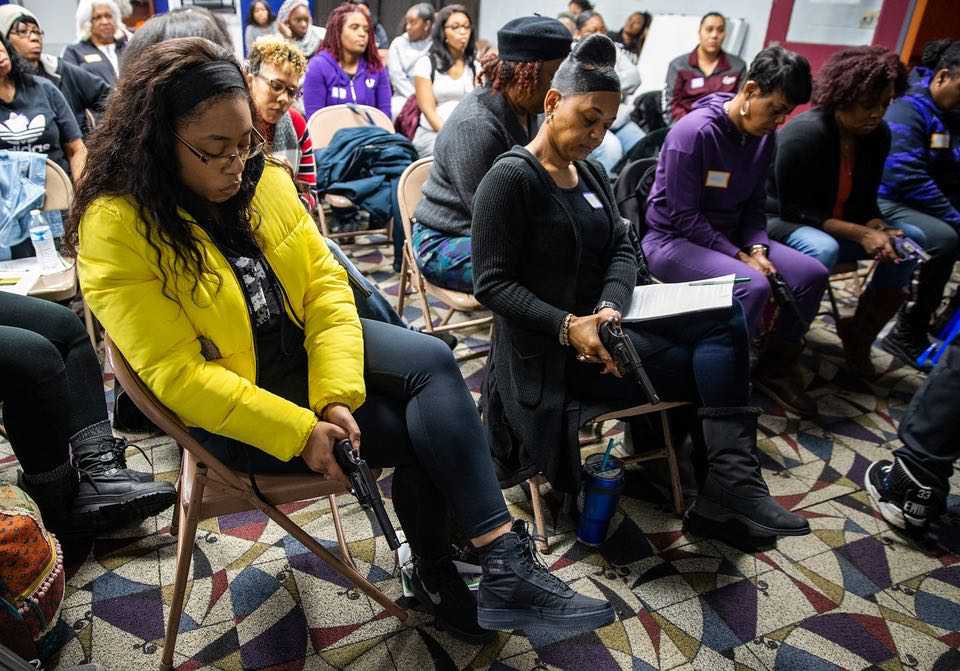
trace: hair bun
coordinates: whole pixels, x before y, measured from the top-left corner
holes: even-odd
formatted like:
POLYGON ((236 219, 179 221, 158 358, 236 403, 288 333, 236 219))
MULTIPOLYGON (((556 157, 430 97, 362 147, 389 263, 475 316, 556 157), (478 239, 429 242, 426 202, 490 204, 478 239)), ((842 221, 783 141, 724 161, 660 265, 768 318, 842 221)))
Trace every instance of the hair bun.
POLYGON ((615 44, 607 35, 595 33, 576 43, 571 52, 571 57, 579 63, 599 67, 612 67, 616 64, 617 53, 615 44))

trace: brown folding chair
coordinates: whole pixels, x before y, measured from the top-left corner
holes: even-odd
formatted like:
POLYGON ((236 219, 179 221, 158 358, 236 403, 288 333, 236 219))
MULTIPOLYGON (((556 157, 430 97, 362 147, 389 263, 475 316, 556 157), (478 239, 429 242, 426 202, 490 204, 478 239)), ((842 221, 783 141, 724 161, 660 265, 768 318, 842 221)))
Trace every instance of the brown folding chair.
MULTIPOLYGON (((605 413, 593 418, 588 424, 594 431, 595 436, 601 436, 600 430, 604 422, 615 420, 623 421, 648 414, 659 413, 665 444, 662 447, 619 458, 627 465, 665 458, 668 462, 674 511, 678 516, 682 516, 685 508, 678 463, 669 424, 668 411, 674 408, 691 405, 687 402, 662 402, 658 404, 649 403, 605 413)), ((543 513, 540 486, 545 483, 544 477, 539 474, 527 480, 530 491, 535 526, 537 534, 542 540, 538 541, 539 550, 544 553, 549 553, 549 538, 546 532, 543 513)), ((580 442, 581 447, 599 442, 599 437, 580 442)))
MULTIPOLYGON (((327 147, 335 134, 339 129, 375 125, 391 133, 396 132, 390 118, 377 108, 363 105, 341 104, 319 109, 313 113, 307 123, 313 150, 318 151, 327 147)), ((386 236, 388 241, 392 240, 392 228, 388 222, 387 227, 360 231, 330 233, 323 211, 323 205, 319 204, 317 209, 318 222, 323 236, 332 239, 355 238, 359 235, 381 234, 386 236)), ((353 207, 352 201, 345 196, 334 194, 325 194, 323 200, 329 207, 342 209, 353 207)))
POLYGON ((412 232, 413 214, 422 196, 422 188, 428 177, 433 161, 433 157, 424 157, 407 166, 398 181, 398 199, 405 239, 404 243, 398 303, 398 312, 402 315, 408 289, 412 284, 419 296, 424 316, 424 330, 431 333, 475 327, 492 323, 492 315, 451 323, 451 319, 456 312, 471 313, 486 310, 472 294, 448 289, 434 285, 424 278, 417 265, 412 244, 412 232), (439 325, 434 327, 434 319, 428 298, 428 294, 443 302, 448 308, 439 325))
POLYGON ((187 579, 193 552, 198 521, 226 514, 256 509, 262 512, 360 590, 381 605, 387 613, 403 621, 407 618, 407 613, 357 571, 350 555, 337 508, 336 495, 347 492, 337 482, 325 480, 316 474, 264 474, 257 477, 257 484, 266 501, 258 497, 246 475, 235 471, 216 458, 195 439, 177 416, 161 404, 132 369, 117 347, 105 333, 105 349, 116 378, 139 409, 159 428, 174 439, 183 450, 183 461, 178 483, 178 501, 170 531, 178 536, 175 586, 165 636, 160 668, 164 670, 172 669, 173 657, 183 606, 187 579), (342 559, 330 552, 280 510, 276 506, 322 496, 328 497, 342 559))

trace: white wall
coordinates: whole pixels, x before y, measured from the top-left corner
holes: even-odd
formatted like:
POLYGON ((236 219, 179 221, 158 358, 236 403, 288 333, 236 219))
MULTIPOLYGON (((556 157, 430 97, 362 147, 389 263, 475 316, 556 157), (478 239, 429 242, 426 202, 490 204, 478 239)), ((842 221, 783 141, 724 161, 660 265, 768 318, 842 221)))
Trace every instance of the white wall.
POLYGON ((20 4, 35 14, 45 33, 44 44, 45 52, 59 55, 65 46, 76 41, 76 33, 75 18, 77 6, 77 0, 22 0, 16 4, 20 4))
MULTIPOLYGON (((746 19, 749 27, 743 52, 739 55, 749 63, 753 56, 762 49, 773 0, 594 0, 595 8, 602 14, 610 30, 618 29, 629 14, 635 11, 647 11, 655 15, 659 13, 672 13, 702 15, 709 11, 718 11, 728 15, 746 19)), ((567 8, 565 0, 481 0, 479 36, 494 41, 498 28, 511 19, 521 16, 539 13, 545 16, 554 16, 567 8)), ((692 49, 696 44, 696 35, 677 36, 678 54, 692 49)))

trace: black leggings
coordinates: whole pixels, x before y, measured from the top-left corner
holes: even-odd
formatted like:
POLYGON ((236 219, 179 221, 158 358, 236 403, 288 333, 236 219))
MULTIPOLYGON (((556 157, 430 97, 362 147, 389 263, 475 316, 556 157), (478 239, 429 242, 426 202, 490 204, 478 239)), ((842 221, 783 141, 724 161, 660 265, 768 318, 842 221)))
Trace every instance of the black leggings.
MULTIPOLYGON (((363 319, 366 402, 353 414, 362 432, 361 454, 373 468, 395 467, 392 486, 394 508, 415 555, 434 559, 450 551, 449 514, 451 508, 463 533, 472 539, 511 521, 504 502, 477 409, 449 348, 439 339, 380 322, 363 319)), ((205 447, 234 468, 246 470, 248 454, 254 472, 301 472, 310 470, 299 456, 286 463, 260 450, 249 448, 228 438, 195 430, 205 447)))
POLYGON ((10 442, 24 472, 34 474, 50 471, 67 460, 69 438, 81 430, 108 419, 100 364, 81 321, 71 310, 58 304, 40 299, 0 292, 0 398, 3 402, 3 420, 10 442))

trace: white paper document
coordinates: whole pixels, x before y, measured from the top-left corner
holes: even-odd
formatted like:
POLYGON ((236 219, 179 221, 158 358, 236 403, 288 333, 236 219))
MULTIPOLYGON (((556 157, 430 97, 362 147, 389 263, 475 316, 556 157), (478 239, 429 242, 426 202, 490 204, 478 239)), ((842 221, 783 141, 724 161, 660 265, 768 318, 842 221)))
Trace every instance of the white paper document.
POLYGON ((39 267, 36 263, 36 259, 32 257, 28 259, 22 259, 0 262, 0 290, 26 296, 33 288, 40 277, 39 267))
POLYGON ((654 284, 635 287, 629 308, 623 315, 623 322, 639 322, 716 309, 729 308, 732 304, 735 274, 688 282, 664 284, 654 284))

